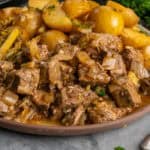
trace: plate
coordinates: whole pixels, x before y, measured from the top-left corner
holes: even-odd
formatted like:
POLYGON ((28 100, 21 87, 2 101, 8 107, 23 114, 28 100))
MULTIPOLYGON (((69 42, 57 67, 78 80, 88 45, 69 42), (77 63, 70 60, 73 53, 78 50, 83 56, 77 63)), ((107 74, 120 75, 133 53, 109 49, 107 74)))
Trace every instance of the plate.
POLYGON ((129 115, 123 118, 113 121, 107 123, 90 125, 80 126, 70 126, 72 127, 56 126, 38 125, 32 125, 20 123, 3 119, 0 119, 0 127, 14 131, 16 131, 22 133, 38 135, 42 135, 57 136, 71 136, 84 135, 98 133, 114 129, 125 127, 132 122, 133 122, 140 119, 143 116, 149 113, 150 113, 150 105, 148 105, 129 115))
MULTIPOLYGON (((58 136, 71 136, 84 135, 98 133, 114 129, 125 127, 129 125, 131 123, 137 120, 138 120, 145 115, 149 113, 150 113, 150 105, 148 105, 141 108, 129 115, 115 121, 113 121, 101 124, 97 124, 80 126, 72 126, 68 127, 53 125, 35 125, 20 123, 13 121, 0 118, 0 127, 3 128, 10 130, 15 131, 22 133, 38 135, 58 136)), ((139 25, 139 28, 144 32, 145 32, 150 35, 150 31, 143 27, 144 26, 139 25)), ((9 2, 11 2, 14 0, 0 0, 0 5, 3 4, 5 4, 9 2)), ((26 0, 22 0, 24 1, 26 0)))

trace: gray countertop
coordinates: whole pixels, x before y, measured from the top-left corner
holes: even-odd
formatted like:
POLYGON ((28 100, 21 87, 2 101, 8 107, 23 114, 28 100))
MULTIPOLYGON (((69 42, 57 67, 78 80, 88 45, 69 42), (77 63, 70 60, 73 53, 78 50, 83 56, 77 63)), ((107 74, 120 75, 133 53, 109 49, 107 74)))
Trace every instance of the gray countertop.
POLYGON ((26 135, 17 133, 2 129, 0 129, 0 150, 113 150, 116 146, 120 145, 126 148, 126 150, 138 150, 138 148, 139 144, 146 135, 150 134, 150 116, 149 114, 146 116, 134 123, 125 128, 115 130, 106 132, 104 133, 100 133, 93 135, 86 136, 66 137, 56 137, 40 136, 26 135))

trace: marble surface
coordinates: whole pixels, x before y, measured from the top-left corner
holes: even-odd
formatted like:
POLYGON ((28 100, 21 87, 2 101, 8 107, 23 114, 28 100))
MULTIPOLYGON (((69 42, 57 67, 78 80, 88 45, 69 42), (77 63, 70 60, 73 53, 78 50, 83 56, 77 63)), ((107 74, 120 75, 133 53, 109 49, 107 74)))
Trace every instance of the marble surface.
POLYGON ((126 150, 136 150, 140 149, 138 148, 140 143, 146 135, 150 134, 150 114, 146 115, 146 116, 134 123, 125 128, 115 130, 102 133, 98 133, 93 135, 84 136, 68 137, 58 137, 38 136, 28 135, 17 133, 3 129, 0 129, 0 150, 113 150, 116 146, 120 145, 126 148, 126 150))

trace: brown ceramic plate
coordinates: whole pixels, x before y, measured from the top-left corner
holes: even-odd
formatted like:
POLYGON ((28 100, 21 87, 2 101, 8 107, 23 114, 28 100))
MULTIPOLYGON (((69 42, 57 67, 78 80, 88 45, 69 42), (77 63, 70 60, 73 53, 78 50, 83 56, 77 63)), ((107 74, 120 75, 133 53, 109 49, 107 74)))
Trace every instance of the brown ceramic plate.
MULTIPOLYGON (((125 127, 132 122, 133 122, 139 119, 150 112, 150 103, 149 104, 149 105, 144 106, 136 111, 127 116, 124 117, 115 121, 107 122, 109 123, 97 124, 81 126, 73 126, 67 127, 56 125, 43 125, 31 124, 27 124, 19 123, 14 121, 10 121, 5 119, 0 118, 0 127, 11 130, 23 133, 38 135, 42 135, 61 136, 68 136, 83 135, 90 134, 107 131, 113 129, 122 128, 120 127, 125 127)), ((143 27, 144 26, 139 25, 139 26, 143 32, 145 32, 150 35, 150 31, 143 27)), ((149 103, 150 101, 149 99, 149 103)))
POLYGON ((68 136, 83 135, 96 133, 100 132, 104 132, 104 131, 118 128, 125 127, 130 123, 139 119, 143 116, 150 112, 150 105, 148 105, 127 116, 121 119, 114 121, 102 124, 98 124, 81 126, 73 126, 69 127, 59 126, 53 125, 55 126, 39 125, 34 125, 19 123, 13 121, 9 121, 4 119, 0 119, 0 127, 15 131, 23 133, 33 134, 38 135, 42 135, 61 136, 68 136))

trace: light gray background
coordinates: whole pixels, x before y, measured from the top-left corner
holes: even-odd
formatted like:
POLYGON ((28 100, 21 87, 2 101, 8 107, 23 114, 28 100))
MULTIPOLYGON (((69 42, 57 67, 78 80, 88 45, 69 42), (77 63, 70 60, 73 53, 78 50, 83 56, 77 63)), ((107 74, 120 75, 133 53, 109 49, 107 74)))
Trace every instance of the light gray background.
POLYGON ((125 147, 126 149, 127 150, 138 150, 139 143, 141 142, 146 135, 150 134, 150 114, 146 115, 146 116, 134 123, 125 128, 115 130, 106 132, 104 133, 100 133, 93 135, 86 136, 66 137, 56 137, 40 136, 26 135, 17 133, 2 129, 0 129, 0 150, 113 150, 115 146, 116 146, 120 145, 125 147))

